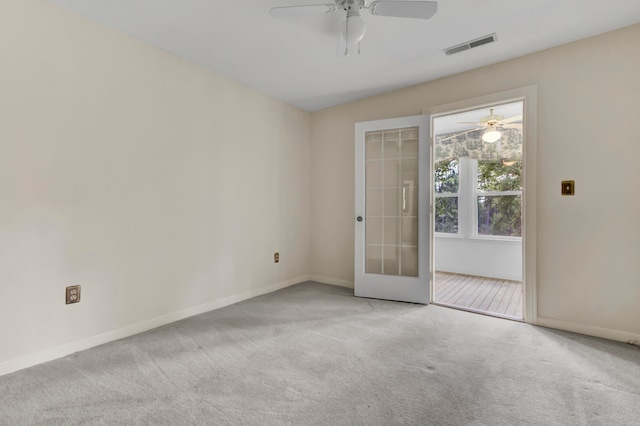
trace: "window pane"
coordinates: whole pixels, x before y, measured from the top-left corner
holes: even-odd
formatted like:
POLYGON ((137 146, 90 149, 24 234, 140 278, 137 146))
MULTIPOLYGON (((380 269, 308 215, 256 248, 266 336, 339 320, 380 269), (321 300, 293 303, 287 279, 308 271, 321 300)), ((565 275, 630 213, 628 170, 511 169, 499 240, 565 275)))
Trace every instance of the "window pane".
POLYGON ((409 186, 418 187, 418 158, 412 159, 405 159, 401 161, 401 165, 400 176, 402 186, 409 186))
POLYGON ((382 218, 376 217, 367 217, 365 224, 365 236, 367 245, 374 244, 382 244, 383 232, 383 222, 382 218))
POLYGON ((402 158, 418 158, 418 142, 417 138, 412 140, 403 140, 402 144, 401 153, 402 158))
POLYGON ((383 215, 383 189, 368 189, 366 192, 366 210, 365 208, 366 217, 378 216, 378 217, 383 215))
POLYGON ((435 197, 435 232, 458 234, 458 197, 435 197))
POLYGON ((401 199, 400 197, 401 193, 400 189, 396 188, 385 188, 383 194, 384 194, 383 209, 383 216, 392 217, 399 216, 400 212, 401 199))
POLYGON ((384 160, 384 171, 383 169, 384 177, 383 181, 384 187, 391 188, 395 188, 399 186, 399 167, 400 163, 396 158, 391 160, 384 160))
POLYGON ((384 218, 383 221, 384 226, 383 237, 383 243, 385 246, 392 245, 399 245, 400 239, 401 226, 401 222, 400 218, 395 217, 393 218, 384 218))
POLYGON ((398 130, 392 130, 390 131, 385 131, 383 135, 384 139, 383 148, 383 158, 399 158, 399 150, 400 136, 398 130))
POLYGON ((522 191, 522 165, 520 161, 505 162, 503 161, 484 161, 480 160, 478 163, 478 192, 522 191))
POLYGON ((366 245, 365 260, 365 273, 382 274, 382 245, 366 245))
POLYGON ((457 193, 459 185, 459 169, 458 160, 453 159, 438 162, 435 166, 434 187, 436 193, 457 193))
POLYGON ((400 275, 414 277, 418 277, 418 247, 401 247, 401 268, 400 275))
POLYGON ((367 132, 365 136, 366 143, 365 156, 366 160, 377 159, 382 159, 382 136, 381 132, 367 132))
POLYGON ((365 174, 366 184, 367 188, 381 188, 383 185, 383 162, 375 160, 373 161, 367 161, 365 168, 365 174))
POLYGON ((478 196, 478 235, 513 236, 518 237, 522 236, 521 199, 521 195, 515 195, 511 196, 478 196))
POLYGON ((399 247, 397 246, 383 246, 383 275, 399 275, 400 259, 399 254, 400 256, 399 247))
POLYGON ((401 245, 406 246, 418 246, 418 217, 402 217, 402 226, 401 245))

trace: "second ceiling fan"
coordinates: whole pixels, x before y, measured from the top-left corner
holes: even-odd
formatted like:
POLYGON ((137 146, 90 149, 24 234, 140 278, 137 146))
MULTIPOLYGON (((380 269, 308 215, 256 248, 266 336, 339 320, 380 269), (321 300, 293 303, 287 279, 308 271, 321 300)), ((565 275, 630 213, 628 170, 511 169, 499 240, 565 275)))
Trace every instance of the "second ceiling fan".
POLYGON ((475 128, 454 134, 440 140, 440 142, 455 138, 462 135, 484 129, 482 140, 485 142, 492 143, 498 141, 501 137, 501 131, 510 128, 522 128, 522 123, 523 115, 521 114, 506 118, 502 115, 493 113, 493 108, 491 108, 488 116, 481 118, 479 122, 460 122, 460 124, 472 124, 476 126, 475 128))
POLYGON ((342 28, 342 37, 346 43, 345 56, 349 55, 349 46, 358 46, 358 53, 360 42, 363 38, 366 30, 366 26, 360 15, 361 10, 368 10, 372 15, 394 17, 420 19, 430 19, 437 11, 437 1, 413 1, 377 0, 367 4, 365 0, 335 0, 335 3, 325 4, 274 7, 269 11, 272 17, 291 17, 312 14, 323 13, 327 14, 344 10, 346 18, 342 28))

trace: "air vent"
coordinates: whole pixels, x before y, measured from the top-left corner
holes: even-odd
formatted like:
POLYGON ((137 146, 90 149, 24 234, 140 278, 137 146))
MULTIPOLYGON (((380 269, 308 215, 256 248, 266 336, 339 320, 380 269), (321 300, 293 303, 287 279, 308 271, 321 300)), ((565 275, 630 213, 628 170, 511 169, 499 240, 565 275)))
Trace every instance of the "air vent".
POLYGON ((451 55, 457 53, 490 43, 497 41, 497 37, 495 33, 485 36, 460 44, 444 49, 445 55, 451 55))

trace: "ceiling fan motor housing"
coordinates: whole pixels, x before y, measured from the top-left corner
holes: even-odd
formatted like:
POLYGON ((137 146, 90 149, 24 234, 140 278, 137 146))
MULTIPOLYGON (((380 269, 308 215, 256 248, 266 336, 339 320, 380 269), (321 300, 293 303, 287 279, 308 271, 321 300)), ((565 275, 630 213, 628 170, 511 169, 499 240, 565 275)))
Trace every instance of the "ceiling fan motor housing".
POLYGON ((493 113, 493 109, 490 110, 490 115, 483 117, 480 121, 480 123, 484 123, 488 125, 495 125, 504 120, 504 116, 502 115, 494 115, 493 113))
POLYGON ((364 7, 364 0, 335 0, 336 5, 343 9, 347 11, 354 10, 358 10, 364 7))

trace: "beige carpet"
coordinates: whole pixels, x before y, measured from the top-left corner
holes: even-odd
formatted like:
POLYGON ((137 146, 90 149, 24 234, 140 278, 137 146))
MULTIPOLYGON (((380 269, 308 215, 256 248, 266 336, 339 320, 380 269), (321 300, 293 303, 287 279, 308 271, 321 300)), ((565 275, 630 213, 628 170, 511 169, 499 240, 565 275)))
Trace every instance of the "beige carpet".
POLYGON ((348 289, 313 283, 305 283, 12 374, 0 377, 0 425, 395 425, 640 425, 640 351, 637 347, 444 308, 354 298, 348 289))

